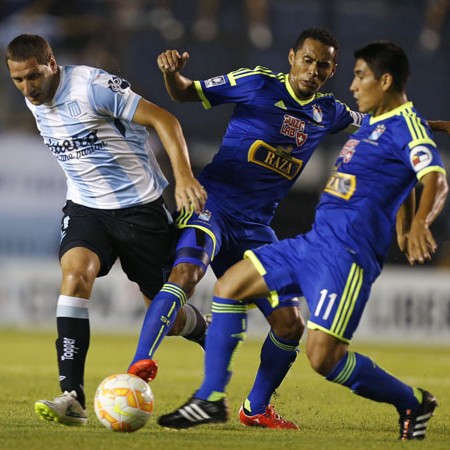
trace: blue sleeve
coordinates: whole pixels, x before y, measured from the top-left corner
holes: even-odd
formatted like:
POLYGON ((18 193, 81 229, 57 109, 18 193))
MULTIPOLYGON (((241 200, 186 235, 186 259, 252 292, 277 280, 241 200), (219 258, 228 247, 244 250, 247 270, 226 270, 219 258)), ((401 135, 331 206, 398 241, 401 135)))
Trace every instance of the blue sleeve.
POLYGON ((331 129, 331 133, 335 133, 343 130, 352 125, 358 128, 360 127, 363 119, 364 115, 358 112, 352 110, 345 104, 336 99, 335 100, 335 114, 332 127, 331 129))
POLYGON ((416 175, 419 180, 427 173, 431 171, 439 171, 445 174, 445 171, 443 163, 430 129, 426 121, 416 113, 402 115, 403 120, 399 119, 399 125, 394 136, 402 143, 402 156, 406 164, 413 169, 416 175))
POLYGON ((253 98, 263 82, 255 69, 239 69, 239 70, 223 75, 216 76, 206 80, 200 80, 194 82, 196 89, 204 107, 208 109, 214 106, 227 103, 245 103, 253 98))

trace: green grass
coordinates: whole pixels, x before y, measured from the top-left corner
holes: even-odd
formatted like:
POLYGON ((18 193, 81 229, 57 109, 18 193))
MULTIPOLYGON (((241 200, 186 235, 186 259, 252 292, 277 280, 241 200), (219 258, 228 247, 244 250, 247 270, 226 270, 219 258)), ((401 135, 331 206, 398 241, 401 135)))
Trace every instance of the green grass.
MULTIPOLYGON (((75 428, 40 421, 34 414, 33 405, 36 399, 52 397, 59 394, 54 346, 54 334, 0 330, 0 449, 27 450, 31 449, 62 450, 83 449, 104 450, 129 449, 200 450, 228 449, 265 450, 300 449, 304 450, 377 449, 385 450, 405 448, 450 449, 450 346, 433 347, 370 345, 354 345, 353 349, 371 356, 376 362, 408 383, 426 387, 437 396, 440 406, 431 422, 427 439, 422 442, 397 442, 397 413, 390 405, 378 404, 358 397, 346 389, 327 382, 311 370, 302 352, 273 400, 278 411, 301 426, 301 431, 280 431, 242 427, 238 421, 237 410, 252 384, 259 357, 260 341, 247 341, 242 347, 235 363, 235 373, 229 387, 229 397, 233 414, 230 421, 225 425, 205 426, 183 431, 170 431, 158 427, 154 418, 141 430, 128 434, 114 433, 104 429, 96 419, 92 404, 92 399, 97 385, 106 375, 125 371, 135 347, 136 339, 126 335, 93 335, 86 370, 86 386, 90 421, 87 427, 75 428)), ((159 374, 151 385, 155 398, 155 418, 176 408, 191 395, 202 379, 203 354, 199 347, 180 338, 167 338, 158 352, 159 374)))

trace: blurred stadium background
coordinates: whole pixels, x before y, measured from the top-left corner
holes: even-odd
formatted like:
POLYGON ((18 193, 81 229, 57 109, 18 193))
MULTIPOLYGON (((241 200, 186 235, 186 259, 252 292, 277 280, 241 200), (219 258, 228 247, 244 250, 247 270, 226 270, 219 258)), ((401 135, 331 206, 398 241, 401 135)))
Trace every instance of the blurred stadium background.
MULTIPOLYGON (((262 65, 281 72, 288 72, 287 52, 301 31, 310 26, 326 26, 335 33, 341 44, 338 72, 325 88, 351 107, 356 107, 348 89, 352 78, 353 50, 376 38, 394 40, 407 50, 412 68, 409 97, 428 119, 450 119, 450 77, 448 0, 283 0, 27 0, 1 0, 0 5, 0 42, 2 49, 19 33, 35 33, 44 35, 52 44, 59 64, 86 64, 104 68, 129 80, 136 92, 175 113, 182 123, 196 172, 208 162, 218 147, 231 111, 231 106, 205 112, 200 104, 174 105, 167 96, 156 62, 157 54, 168 48, 190 51, 190 59, 184 73, 191 78, 206 78, 240 68, 262 65)), ((1 96, 0 120, 0 326, 52 328, 59 281, 57 258, 60 212, 65 196, 65 179, 56 161, 46 150, 20 94, 14 89, 4 65, 0 71, 1 96)), ((450 203, 433 228, 440 247, 433 261, 424 267, 409 268, 393 244, 386 269, 374 287, 372 300, 359 332, 361 338, 374 339, 450 342, 450 203)), ((309 230, 317 198, 344 136, 332 136, 323 143, 289 196, 279 208, 274 225, 281 238, 309 230)), ((95 329, 121 328, 135 332, 140 328, 143 309, 136 289, 116 267, 110 276, 99 280, 92 297, 91 316, 95 329)), ((195 300, 206 312, 214 276, 210 274, 199 287, 195 300)), ((450 172, 450 136, 438 135, 436 139, 450 172)), ((264 323, 255 315, 250 331, 266 330, 264 323)), ((160 148, 158 156, 170 180, 170 171, 164 153, 160 148)), ((172 207, 170 187, 165 196, 172 207)))

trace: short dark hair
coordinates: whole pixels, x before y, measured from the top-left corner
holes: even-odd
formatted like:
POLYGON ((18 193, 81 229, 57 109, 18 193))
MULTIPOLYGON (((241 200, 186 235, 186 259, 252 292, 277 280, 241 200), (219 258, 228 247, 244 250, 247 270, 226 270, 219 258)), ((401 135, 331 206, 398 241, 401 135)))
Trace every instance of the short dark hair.
POLYGON ((365 61, 378 80, 383 74, 388 73, 392 75, 394 89, 398 92, 404 92, 410 75, 410 67, 407 55, 401 47, 392 42, 386 41, 379 41, 370 43, 364 47, 359 49, 354 52, 354 57, 365 61))
POLYGON ((335 36, 328 30, 324 28, 318 27, 306 29, 301 32, 297 39, 293 48, 294 51, 296 51, 302 47, 306 39, 310 38, 318 41, 326 45, 334 48, 336 57, 338 53, 339 49, 339 45, 337 40, 335 36))
POLYGON ((19 61, 24 61, 35 56, 39 64, 47 64, 53 55, 53 51, 47 40, 40 36, 31 34, 22 34, 13 39, 8 45, 5 57, 7 64, 8 60, 19 61))

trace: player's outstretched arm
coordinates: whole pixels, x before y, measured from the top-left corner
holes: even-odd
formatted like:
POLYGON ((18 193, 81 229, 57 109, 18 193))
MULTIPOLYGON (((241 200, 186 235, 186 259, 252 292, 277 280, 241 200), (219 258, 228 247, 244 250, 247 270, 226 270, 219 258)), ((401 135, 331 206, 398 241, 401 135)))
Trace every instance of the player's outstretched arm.
POLYGON ((189 58, 189 54, 185 51, 182 55, 176 50, 166 50, 157 57, 157 63, 159 68, 163 74, 166 89, 172 100, 179 102, 197 102, 202 101, 198 95, 193 81, 180 73, 189 58))
POLYGON ((430 260, 432 255, 437 250, 437 245, 433 236, 429 228, 433 222, 442 210, 448 193, 448 186, 445 173, 434 171, 428 173, 422 177, 421 181, 423 188, 417 210, 412 221, 410 230, 407 241, 407 257, 410 264, 423 263, 427 260, 430 260))
POLYGON ((433 132, 442 132, 449 133, 450 135, 450 121, 432 121, 428 120, 427 122, 429 126, 433 132))
POLYGON ((141 99, 133 118, 133 122, 149 127, 153 127, 157 133, 169 157, 171 164, 175 180, 175 198, 177 210, 184 208, 188 210, 193 206, 196 212, 199 214, 205 203, 207 196, 205 189, 200 184, 194 176, 191 167, 187 146, 180 123, 176 117, 166 110, 144 99, 141 99))

